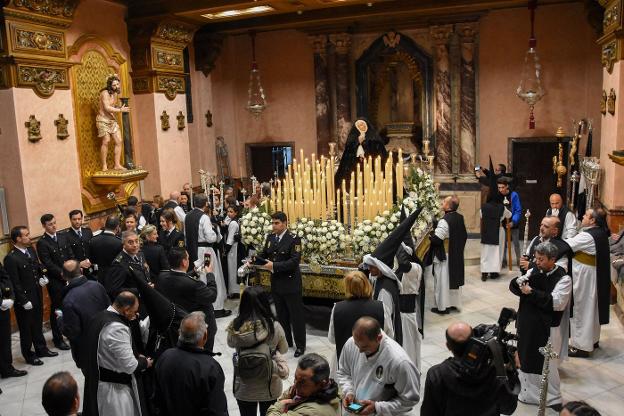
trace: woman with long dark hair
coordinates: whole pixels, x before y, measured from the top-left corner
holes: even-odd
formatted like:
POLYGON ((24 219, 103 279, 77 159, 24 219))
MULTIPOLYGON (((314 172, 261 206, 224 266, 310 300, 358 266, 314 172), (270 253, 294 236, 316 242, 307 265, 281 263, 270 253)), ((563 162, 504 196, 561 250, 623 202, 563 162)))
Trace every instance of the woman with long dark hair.
MULTIPOLYGON (((288 378, 288 369, 285 359, 280 355, 287 352, 288 346, 283 329, 274 317, 269 304, 268 295, 261 286, 252 286, 245 289, 241 295, 238 315, 229 325, 227 329, 227 345, 236 349, 236 357, 241 357, 242 350, 254 348, 258 349, 259 344, 266 344, 271 356, 272 366, 270 383, 267 383, 266 379, 241 377, 240 372, 245 369, 235 367, 234 395, 237 400, 241 416, 258 416, 258 405, 260 409, 259 416, 264 416, 267 410, 282 393, 282 379, 288 378)), ((243 364, 239 361, 239 366, 243 364)))

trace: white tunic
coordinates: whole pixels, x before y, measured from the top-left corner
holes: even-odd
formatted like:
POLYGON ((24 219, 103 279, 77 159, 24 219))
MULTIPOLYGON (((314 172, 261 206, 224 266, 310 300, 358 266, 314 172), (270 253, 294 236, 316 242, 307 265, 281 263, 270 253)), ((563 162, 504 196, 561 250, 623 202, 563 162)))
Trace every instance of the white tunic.
MULTIPOLYGON (((568 211, 564 220, 564 224, 561 224, 562 230, 562 234, 561 238, 566 239, 571 238, 577 235, 578 231, 577 226, 577 220, 575 216, 572 212, 568 211)), ((552 216, 559 216, 559 209, 551 209, 552 216)))
MULTIPOLYGON (((506 235, 505 228, 501 226, 499 229, 499 245, 481 244, 481 254, 480 261, 482 273, 500 273, 501 271, 502 262, 505 256, 504 251, 506 235)), ((501 221, 507 218, 511 218, 511 213, 506 207, 500 219, 501 221)), ((482 215, 480 210, 480 216, 482 215)))
MULTIPOLYGON (((133 374, 139 364, 133 353, 130 329, 124 324, 117 322, 112 322, 101 330, 98 341, 97 361, 99 366, 115 372, 130 374, 132 379, 132 387, 122 384, 99 381, 98 385, 97 398, 99 416, 141 416, 140 404, 136 380, 133 374)), ((113 308, 109 306, 108 310, 117 313, 113 308)))
MULTIPOLYGON (((570 346, 585 351, 591 352, 594 348, 594 344, 598 342, 600 337, 600 329, 597 290, 597 282, 596 267, 584 264, 573 258, 572 263, 573 291, 574 303, 573 316, 570 320, 571 335, 570 346)), ((575 237, 565 240, 574 253, 579 252, 583 252, 589 255, 596 255, 596 249, 593 237, 584 228, 575 237)))
MULTIPOLYGON (((529 257, 530 251, 531 248, 533 244, 537 245, 542 242, 547 242, 550 240, 548 239, 543 239, 539 236, 537 236, 532 239, 527 246, 526 252, 523 254, 529 257)), ((556 265, 562 267, 566 272, 570 272, 568 270, 568 256, 564 256, 562 257, 556 261, 556 265)))
MULTIPOLYGON (((434 306, 440 310, 444 310, 452 306, 459 308, 461 307, 461 287, 457 289, 450 289, 448 257, 447 252, 447 259, 443 261, 434 256, 432 266, 427 266, 425 273, 429 276, 433 276, 434 288, 434 306)), ((439 239, 444 240, 449 239, 449 227, 447 221, 441 218, 434 232, 439 239)))
POLYGON ((240 287, 237 281, 238 279, 238 245, 239 243, 234 241, 236 235, 239 231, 239 225, 237 221, 229 221, 226 245, 231 245, 230 251, 228 252, 227 257, 228 286, 230 294, 240 293, 240 287))
MULTIPOLYGON (((422 336, 419 330, 419 321, 420 309, 417 301, 415 313, 401 313, 403 343, 402 344, 405 351, 419 370, 421 370, 421 352, 422 336)), ((402 279, 402 286, 401 295, 419 295, 423 273, 422 267, 416 263, 411 263, 412 267, 411 270, 403 274, 402 279)))
MULTIPOLYGON (((224 309, 224 304, 227 294, 221 263, 219 258, 212 247, 198 247, 198 257, 195 263, 195 268, 201 270, 200 275, 200 280, 205 283, 207 282, 206 276, 203 270, 204 256, 205 252, 210 254, 213 267, 213 272, 217 288, 217 297, 213 305, 214 310, 220 310, 224 309)), ((212 226, 210 219, 207 215, 203 215, 200 220, 198 232, 198 242, 216 243, 222 239, 218 229, 216 233, 212 226)))
MULTIPOLYGON (((558 369, 559 363, 567 358, 568 348, 568 331, 570 315, 570 301, 572 293, 572 279, 568 276, 563 276, 559 281, 553 290, 552 294, 554 311, 564 311, 559 327, 550 327, 550 340, 553 347, 553 351, 559 355, 559 359, 551 359, 549 363, 548 393, 547 396, 547 406, 562 403, 562 399, 560 387, 560 379, 558 369)), ((521 391, 518 397, 520 401, 532 404, 539 404, 541 383, 542 374, 538 374, 526 373, 519 369, 519 377, 521 384, 521 391)))
MULTIPOLYGON (((384 325, 387 329, 386 333, 390 338, 394 339, 395 334, 394 327, 394 320, 393 318, 395 309, 394 308, 394 301, 392 296, 386 289, 381 289, 376 299, 374 299, 383 302, 384 318, 384 325)), ((377 277, 371 275, 369 277, 374 289, 377 281, 377 277)))
MULTIPOLYGON (((378 416, 407 415, 420 399, 420 373, 401 346, 384 333, 378 351, 370 357, 360 352, 352 337, 346 343, 341 353, 337 375, 337 381, 344 395, 353 394, 356 400, 370 400, 375 401, 375 411, 378 416), (393 389, 386 388, 387 385, 392 385, 393 389)), ((345 411, 345 415, 353 415, 345 411)))

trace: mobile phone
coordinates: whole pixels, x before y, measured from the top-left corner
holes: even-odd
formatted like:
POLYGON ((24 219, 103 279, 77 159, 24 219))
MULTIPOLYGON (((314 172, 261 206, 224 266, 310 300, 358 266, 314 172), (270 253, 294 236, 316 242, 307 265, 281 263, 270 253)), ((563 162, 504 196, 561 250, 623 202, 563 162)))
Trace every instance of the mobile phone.
POLYGON ((256 256, 254 260, 254 265, 263 265, 267 264, 268 260, 265 259, 260 257, 256 256))
POLYGON ((211 261, 211 254, 209 253, 204 253, 204 266, 206 267, 210 265, 211 261))
POLYGON ((359 413, 363 410, 364 406, 358 403, 352 402, 354 403, 352 403, 348 405, 346 410, 352 413, 359 413))

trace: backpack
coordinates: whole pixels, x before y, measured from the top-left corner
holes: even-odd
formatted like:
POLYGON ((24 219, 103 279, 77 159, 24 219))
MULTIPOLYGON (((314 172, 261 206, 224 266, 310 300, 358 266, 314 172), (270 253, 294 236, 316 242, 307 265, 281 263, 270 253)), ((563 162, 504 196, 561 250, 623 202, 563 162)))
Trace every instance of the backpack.
POLYGON ((272 356, 269 345, 263 341, 247 348, 241 348, 238 352, 234 364, 236 374, 242 383, 256 383, 266 381, 268 389, 270 393, 271 382, 273 377, 274 366, 272 356))

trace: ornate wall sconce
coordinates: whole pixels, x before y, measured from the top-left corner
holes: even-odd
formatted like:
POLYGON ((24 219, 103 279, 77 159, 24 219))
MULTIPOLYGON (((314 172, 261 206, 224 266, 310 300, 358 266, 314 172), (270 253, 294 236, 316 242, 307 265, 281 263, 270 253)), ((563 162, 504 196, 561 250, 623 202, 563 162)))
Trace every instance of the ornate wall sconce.
POLYGON ((612 115, 616 114, 615 113, 615 109, 616 95, 614 88, 611 88, 608 96, 607 103, 607 111, 612 115))
POLYGON ((606 115, 607 109, 606 110, 607 104, 607 94, 605 90, 602 90, 602 95, 600 103, 600 111, 602 115, 606 115))
POLYGON ((28 140, 32 142, 37 142, 42 139, 40 128, 40 122, 36 119, 35 115, 30 115, 29 120, 25 122, 25 126, 28 130, 28 140))
POLYGON ((181 131, 185 129, 185 117, 182 111, 179 111, 179 112, 176 118, 177 120, 177 127, 179 131, 181 131))
POLYGON ((59 114, 58 118, 54 121, 54 123, 57 129, 57 137, 59 140, 63 140, 69 137, 68 128, 68 120, 64 118, 63 114, 59 114))
POLYGON ((161 124, 161 128, 163 131, 167 131, 170 127, 169 119, 170 117, 164 109, 161 116, 160 115, 161 124))

